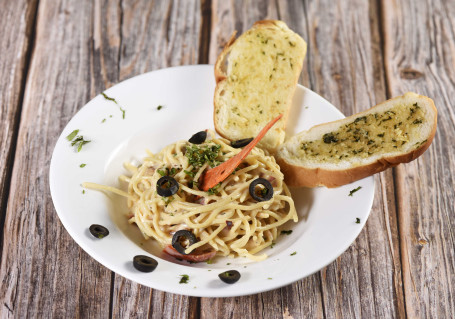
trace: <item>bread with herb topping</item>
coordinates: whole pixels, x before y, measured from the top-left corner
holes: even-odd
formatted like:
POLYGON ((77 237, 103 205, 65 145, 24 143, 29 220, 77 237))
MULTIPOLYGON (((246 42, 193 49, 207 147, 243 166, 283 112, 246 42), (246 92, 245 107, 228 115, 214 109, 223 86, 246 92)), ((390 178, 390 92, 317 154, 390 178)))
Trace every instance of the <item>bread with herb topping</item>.
POLYGON ((216 131, 222 136, 232 141, 256 136, 267 123, 278 115, 283 113, 283 118, 267 133, 258 146, 273 153, 284 140, 285 136, 285 125, 298 79, 301 72, 306 51, 306 43, 299 35, 290 30, 284 22, 275 20, 257 21, 251 28, 235 40, 235 32, 217 59, 215 67, 216 88, 214 98, 214 123, 216 131))
POLYGON ((437 111, 432 99, 409 92, 404 95, 388 100, 365 111, 337 121, 317 125, 292 137, 279 148, 275 156, 285 177, 285 182, 291 186, 308 187, 325 186, 331 188, 351 183, 402 163, 407 163, 422 155, 430 145, 435 135, 437 123, 437 111))

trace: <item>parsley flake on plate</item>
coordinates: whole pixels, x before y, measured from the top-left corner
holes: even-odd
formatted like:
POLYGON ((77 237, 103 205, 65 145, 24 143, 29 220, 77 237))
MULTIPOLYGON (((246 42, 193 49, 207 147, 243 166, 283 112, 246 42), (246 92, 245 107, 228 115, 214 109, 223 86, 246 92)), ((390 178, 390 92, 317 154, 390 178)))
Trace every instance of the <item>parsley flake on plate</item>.
POLYGON ((363 187, 360 186, 356 188, 352 190, 351 190, 348 196, 351 196, 352 197, 354 193, 361 189, 363 187))
POLYGON ((187 284, 189 281, 189 276, 185 274, 184 275, 180 275, 181 277, 180 281, 178 282, 181 284, 187 284))

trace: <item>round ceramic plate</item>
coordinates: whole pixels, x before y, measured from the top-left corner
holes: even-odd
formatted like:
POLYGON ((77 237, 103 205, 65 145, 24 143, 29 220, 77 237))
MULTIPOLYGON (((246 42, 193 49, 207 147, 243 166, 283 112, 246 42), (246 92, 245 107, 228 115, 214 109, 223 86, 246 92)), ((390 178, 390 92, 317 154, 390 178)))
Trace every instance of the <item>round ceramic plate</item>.
MULTIPOLYGON (((163 69, 138 76, 118 84, 104 92, 107 97, 114 98, 117 103, 100 95, 85 105, 70 121, 57 141, 50 166, 50 187, 53 201, 61 222, 77 243, 91 256, 106 267, 127 278, 146 286, 168 292, 193 296, 216 297, 240 296, 262 292, 290 284, 319 270, 330 263, 346 250, 359 234, 369 215, 374 195, 374 179, 370 177, 336 189, 318 188, 313 189, 301 188, 291 189, 299 216, 299 223, 288 222, 282 229, 292 230, 292 234, 279 236, 275 246, 265 250, 269 257, 262 262, 253 262, 245 258, 216 258, 212 264, 180 262, 163 254, 155 240, 144 240, 136 226, 128 224, 125 216, 126 200, 120 196, 92 190, 85 190, 81 185, 84 181, 119 187, 118 176, 127 173, 122 164, 127 161, 139 163, 146 154, 146 149, 156 153, 165 146, 178 140, 187 139, 197 132, 208 128, 213 130, 213 95, 215 84, 212 65, 199 65, 163 69), (141 254, 152 256, 160 263, 154 272, 148 273, 137 272, 132 263, 133 256, 141 254), (235 269, 241 273, 241 279, 233 285, 224 284, 218 277, 219 272, 235 269), (90 224, 102 224, 110 230, 110 235, 102 239, 94 238, 88 231, 90 224), (73 147, 66 137, 75 130, 79 130, 78 135, 92 142, 85 144, 77 153, 77 144, 73 147), (189 275, 188 283, 179 283, 183 275, 189 275), (362 187, 351 196, 349 191, 362 187)), ((287 132, 287 137, 309 128, 313 125, 342 118, 342 114, 330 103, 312 91, 299 85, 294 96, 287 132)))

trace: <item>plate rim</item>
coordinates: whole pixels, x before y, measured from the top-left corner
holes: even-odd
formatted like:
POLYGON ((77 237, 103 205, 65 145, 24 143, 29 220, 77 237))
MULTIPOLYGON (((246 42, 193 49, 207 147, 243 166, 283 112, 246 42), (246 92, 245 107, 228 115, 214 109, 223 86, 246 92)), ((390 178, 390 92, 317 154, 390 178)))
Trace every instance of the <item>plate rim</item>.
MULTIPOLYGON (((367 205, 369 208, 365 220, 362 220, 357 231, 348 242, 335 257, 330 259, 323 266, 317 266, 315 270, 302 276, 302 275, 295 276, 289 280, 279 281, 269 281, 270 285, 265 285, 254 291, 225 291, 225 293, 215 294, 204 293, 199 289, 192 290, 188 287, 184 286, 176 286, 184 289, 170 289, 174 286, 164 287, 157 283, 145 284, 137 280, 132 273, 125 271, 101 258, 96 251, 95 246, 86 245, 77 238, 82 235, 74 232, 64 214, 58 213, 63 209, 55 198, 55 177, 54 175, 57 146, 65 138, 64 133, 75 116, 81 112, 90 103, 100 95, 97 95, 85 104, 71 117, 59 136, 53 150, 49 170, 49 186, 53 204, 58 217, 65 229, 76 243, 81 248, 92 258, 108 269, 123 277, 147 287, 171 293, 199 297, 230 297, 250 295, 281 288, 310 276, 326 267, 332 263, 348 249, 355 241, 365 226, 367 220, 371 213, 373 203, 375 196, 375 181, 373 177, 369 177, 372 181, 372 191, 367 205)), ((123 83, 140 80, 150 74, 155 73, 170 71, 178 69, 192 69, 196 70, 203 69, 213 69, 213 65, 205 64, 192 65, 177 66, 155 70, 135 76, 120 82, 108 89, 101 92, 108 92, 123 83)), ((328 104, 342 117, 345 115, 337 108, 323 97, 302 85, 297 84, 297 89, 314 94, 328 104)), ((223 291, 222 289, 211 289, 210 291, 214 290, 223 291)), ((121 233, 123 231, 117 230, 121 233)))

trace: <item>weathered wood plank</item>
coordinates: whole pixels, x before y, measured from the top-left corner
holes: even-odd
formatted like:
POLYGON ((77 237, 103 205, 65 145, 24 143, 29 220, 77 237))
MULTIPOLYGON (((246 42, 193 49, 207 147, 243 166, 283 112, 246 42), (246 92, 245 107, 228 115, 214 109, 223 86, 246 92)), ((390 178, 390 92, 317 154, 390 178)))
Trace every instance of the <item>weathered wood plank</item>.
MULTIPOLYGON (((91 1, 82 2, 48 1, 39 2, 35 44, 26 85, 9 197, 5 222, 5 239, 0 272, 1 289, 0 294, 2 314, 16 318, 35 317, 65 317, 69 314, 81 317, 97 317, 109 314, 109 300, 111 272, 94 261, 78 247, 61 225, 54 210, 49 192, 48 174, 51 154, 60 132, 74 113, 91 98, 90 87, 91 76, 90 63, 90 43, 93 43, 94 9, 91 1)), ((93 73, 95 78, 101 75, 93 73)))
POLYGON ((455 151, 453 144, 455 137, 455 67, 455 49, 454 45, 455 33, 455 3, 451 1, 388 1, 382 1, 385 58, 388 90, 392 96, 401 94, 407 91, 413 91, 433 98, 438 109, 438 127, 435 139, 429 149, 422 157, 411 163, 399 166, 396 170, 400 238, 403 269, 403 281, 407 316, 412 317, 451 318, 455 317, 455 212, 454 206, 455 194, 454 184, 455 151))
MULTIPOLYGON (((198 1, 145 1, 127 2, 123 1, 121 7, 122 23, 120 33, 121 43, 118 67, 119 73, 119 81, 139 74, 157 69, 179 65, 196 64, 202 59, 206 59, 206 52, 198 52, 205 44, 199 42, 209 40, 202 37, 203 10, 207 10, 207 4, 202 4, 198 1)), ((123 318, 194 318, 198 312, 198 299, 185 296, 171 294, 147 288, 115 275, 112 312, 114 317, 123 318)), ((105 33, 100 37, 106 37, 105 33)), ((108 42, 107 38, 102 42, 108 42)))
MULTIPOLYGON (((271 14, 265 10, 262 15, 250 15, 248 8, 234 8, 232 3, 214 2, 214 6, 210 61, 213 63, 233 29, 237 27, 240 32, 250 27, 253 22, 259 19, 279 17, 307 40, 309 47, 302 82, 340 107, 345 114, 351 114, 365 109, 381 101, 386 97, 376 2, 340 3, 334 5, 329 1, 316 1, 304 2, 305 6, 297 2, 278 1, 277 12, 271 14), (247 12, 248 16, 236 15, 237 12, 247 12)), ((227 299, 217 300, 216 306, 221 318, 236 310, 239 314, 249 309, 257 318, 283 316, 290 313, 296 316, 319 317, 404 317, 404 310, 401 286, 400 257, 397 242, 397 230, 394 206, 394 192, 392 175, 390 171, 377 178, 377 194, 372 213, 366 228, 349 250, 335 262, 320 273, 278 291, 237 299, 227 299), (291 290, 289 300, 296 301, 291 306, 281 301, 284 306, 274 307, 275 313, 262 312, 261 300, 268 300, 270 296, 283 300, 283 289, 291 290), (308 295, 297 294, 298 291, 305 291, 308 295)), ((214 306, 204 297, 201 301, 203 315, 211 315, 214 306)), ((275 6, 262 4, 266 8, 275 6)), ((256 2, 249 5, 258 7, 256 2)))
POLYGON ((29 58, 33 43, 32 30, 34 23, 37 7, 37 1, 0 1, 0 6, 1 10, 0 17, 0 46, 2 54, 0 61, 0 180, 0 255, 3 245, 3 227, 13 162, 16 140, 18 131, 21 106, 29 58), (13 21, 18 23, 11 23, 13 21))
MULTIPOLYGON (((320 286, 321 281, 318 273, 294 284, 276 290, 255 295, 233 298, 219 298, 215 299, 201 298, 201 318, 225 318, 229 317, 236 318, 246 317, 253 318, 320 318, 324 316, 323 311, 322 296, 320 286)), ((234 30, 240 34, 250 28, 255 21, 266 19, 281 19, 307 40, 307 33, 305 15, 303 3, 295 1, 289 2, 279 0, 278 5, 273 1, 232 2, 224 1, 212 1, 212 25, 209 58, 209 63, 213 63, 234 30)), ((308 85, 307 65, 305 65, 301 77, 301 81, 304 85, 308 85)))
MULTIPOLYGON (((309 1, 306 7, 310 37, 308 67, 312 89, 339 107, 344 114, 350 115, 368 108, 386 99, 385 84, 381 50, 381 40, 379 32, 379 21, 377 1, 337 2, 335 6, 332 1, 309 1)), ((367 225, 353 245, 332 264, 322 271, 322 283, 324 299, 325 315, 330 318, 365 318, 380 317, 389 318, 405 316, 403 301, 399 248, 397 244, 397 224, 394 206, 395 200, 392 173, 389 171, 376 177, 376 194, 374 204, 367 225)))

